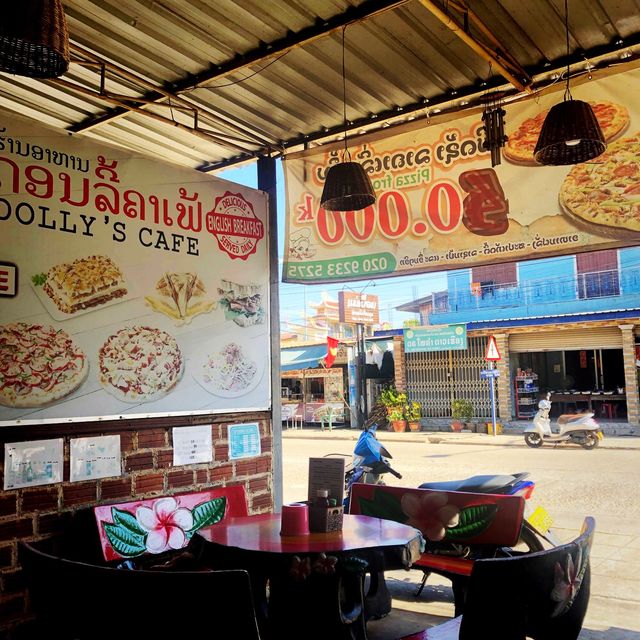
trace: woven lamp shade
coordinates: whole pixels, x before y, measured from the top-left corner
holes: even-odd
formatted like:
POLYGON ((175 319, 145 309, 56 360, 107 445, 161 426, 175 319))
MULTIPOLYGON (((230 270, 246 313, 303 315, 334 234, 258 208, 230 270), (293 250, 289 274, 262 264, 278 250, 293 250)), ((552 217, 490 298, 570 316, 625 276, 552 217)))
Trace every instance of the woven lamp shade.
POLYGON ((557 104, 550 109, 543 124, 534 152, 535 161, 543 165, 569 165, 584 162, 600 155, 605 151, 606 147, 603 134, 592 108, 588 103, 578 100, 569 99, 557 104))
POLYGON ((321 205, 325 210, 334 211, 353 211, 363 209, 375 203, 376 197, 371 183, 362 165, 357 162, 343 162, 330 167, 327 173, 321 198, 321 205))
POLYGON ((17 75, 39 78, 51 78, 63 75, 68 69, 70 59, 67 24, 61 0, 11 0, 4 3, 0 20, 0 70, 17 75))

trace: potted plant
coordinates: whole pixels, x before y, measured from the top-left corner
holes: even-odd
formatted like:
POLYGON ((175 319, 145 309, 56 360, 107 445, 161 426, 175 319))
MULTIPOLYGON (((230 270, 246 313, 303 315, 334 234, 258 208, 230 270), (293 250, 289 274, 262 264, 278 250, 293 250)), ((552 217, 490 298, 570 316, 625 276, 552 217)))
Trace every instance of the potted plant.
POLYGON ((398 432, 404 432, 406 428, 406 423, 402 406, 398 406, 393 408, 390 412, 388 417, 393 430, 393 431, 398 432))
POLYGON ((387 412, 390 414, 392 410, 398 407, 402 407, 407 401, 406 394, 397 390, 394 386, 386 386, 381 392, 379 396, 379 401, 387 408, 387 412))
POLYGON ((465 399, 454 399, 451 404, 452 421, 451 425, 452 431, 461 431, 465 423, 469 422, 473 416, 473 406, 471 402, 465 399))
POLYGON ((404 412, 404 416, 406 420, 411 431, 420 431, 421 429, 420 419, 421 415, 421 404, 416 401, 410 401, 405 405, 404 412))

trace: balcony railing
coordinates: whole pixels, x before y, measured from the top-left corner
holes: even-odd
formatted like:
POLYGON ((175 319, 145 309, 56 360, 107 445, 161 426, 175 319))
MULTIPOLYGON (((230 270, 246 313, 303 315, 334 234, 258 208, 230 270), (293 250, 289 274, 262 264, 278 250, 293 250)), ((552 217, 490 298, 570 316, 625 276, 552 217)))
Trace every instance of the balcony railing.
POLYGON ((567 276, 528 280, 518 283, 498 283, 486 282, 467 290, 452 290, 434 297, 433 313, 451 313, 479 309, 530 307, 543 304, 568 302, 580 300, 592 300, 601 298, 640 294, 640 267, 599 271, 567 276))

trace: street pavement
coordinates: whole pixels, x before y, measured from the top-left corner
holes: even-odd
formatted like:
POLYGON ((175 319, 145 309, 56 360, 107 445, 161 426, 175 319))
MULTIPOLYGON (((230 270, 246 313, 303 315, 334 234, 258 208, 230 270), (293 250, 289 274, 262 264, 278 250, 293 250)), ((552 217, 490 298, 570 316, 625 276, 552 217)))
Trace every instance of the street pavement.
MULTIPOLYGON (((579 640, 640 640, 640 519, 636 517, 601 517, 597 517, 596 538, 592 551, 592 584, 589 608, 579 640)), ((369 622, 368 630, 370 640, 396 640, 406 634, 437 624, 453 616, 452 596, 448 580, 436 575, 430 576, 427 585, 419 599, 414 597, 421 575, 418 571, 395 571, 387 573, 387 580, 394 602, 392 614, 381 620, 369 622)), ((419 443, 433 445, 452 445, 507 448, 515 455, 519 448, 528 449, 521 435, 491 435, 468 432, 411 432, 399 433, 380 431, 376 436, 391 450, 395 443, 419 443)), ((343 442, 334 448, 352 451, 354 441, 359 437, 359 430, 343 428, 330 430, 306 427, 302 429, 283 429, 283 439, 305 439, 343 442)), ((570 514, 554 520, 554 531, 562 542, 576 537, 581 523, 580 517, 570 514)), ((599 446, 605 450, 631 451, 640 450, 640 436, 606 436, 599 446)), ((636 504, 639 499, 636 486, 629 492, 636 504)), ((496 602, 495 614, 499 614, 499 602, 496 602)), ((584 456, 592 456, 594 452, 585 451, 584 456)), ((558 445, 578 449, 575 445, 558 445)))

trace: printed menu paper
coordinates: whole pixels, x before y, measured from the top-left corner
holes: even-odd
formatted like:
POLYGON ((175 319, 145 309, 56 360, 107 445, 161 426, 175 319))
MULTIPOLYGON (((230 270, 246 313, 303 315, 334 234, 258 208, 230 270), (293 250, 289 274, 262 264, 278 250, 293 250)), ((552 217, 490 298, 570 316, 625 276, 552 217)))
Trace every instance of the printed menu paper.
POLYGON ((176 427, 172 429, 173 437, 173 448, 174 452, 173 461, 174 466, 211 462, 213 457, 211 425, 202 425, 201 426, 183 427, 176 427))
POLYGON ((229 449, 229 459, 236 459, 254 457, 260 455, 261 451, 260 436, 259 427, 258 423, 247 423, 245 424, 237 424, 229 425, 228 429, 229 449))
POLYGON ((4 490, 33 486, 52 484, 62 482, 63 468, 63 438, 55 439, 13 443, 5 443, 4 484, 4 490))
POLYGON ((311 503, 316 496, 316 490, 328 489, 328 497, 336 499, 338 506, 342 504, 344 492, 345 464, 345 459, 336 457, 334 458, 309 458, 308 499, 311 503))
POLYGON ((70 482, 117 476, 121 476, 121 447, 119 435, 93 437, 70 439, 70 482))

